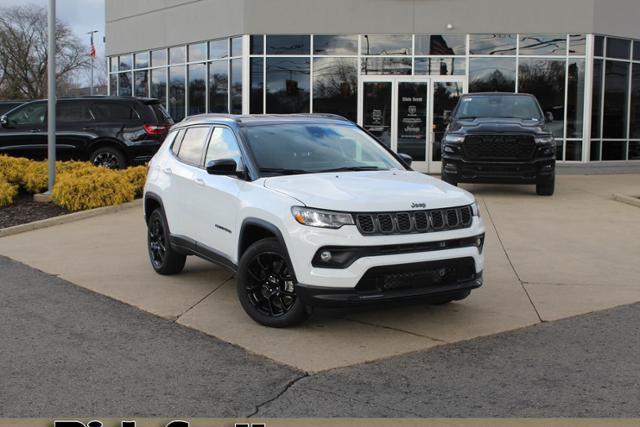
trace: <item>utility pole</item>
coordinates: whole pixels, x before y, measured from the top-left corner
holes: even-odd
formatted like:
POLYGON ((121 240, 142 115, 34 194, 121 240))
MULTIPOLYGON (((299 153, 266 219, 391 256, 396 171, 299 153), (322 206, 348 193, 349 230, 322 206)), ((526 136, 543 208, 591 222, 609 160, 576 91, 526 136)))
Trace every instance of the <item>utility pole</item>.
POLYGON ((90 87, 90 95, 93 96, 94 94, 94 63, 96 55, 96 52, 94 44, 94 34, 98 32, 98 30, 94 30, 86 33, 90 35, 90 47, 91 67, 90 78, 91 82, 90 87))
POLYGON ((48 7, 48 194, 52 193, 55 182, 56 174, 56 103, 57 99, 56 92, 56 0, 49 0, 48 7))

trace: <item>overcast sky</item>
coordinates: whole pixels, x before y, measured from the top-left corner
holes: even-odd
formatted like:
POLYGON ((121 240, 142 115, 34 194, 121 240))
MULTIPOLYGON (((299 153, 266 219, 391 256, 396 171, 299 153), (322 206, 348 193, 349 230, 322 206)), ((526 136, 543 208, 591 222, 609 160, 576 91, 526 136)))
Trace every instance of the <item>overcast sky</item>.
MULTIPOLYGON (((104 58, 104 45, 103 41, 105 24, 104 5, 105 0, 57 0, 57 18, 70 26, 73 30, 81 39, 84 44, 89 45, 89 37, 87 32, 94 30, 99 30, 94 39, 98 58, 104 58)), ((48 0, 0 0, 0 7, 33 4, 45 7, 48 7, 48 0)))

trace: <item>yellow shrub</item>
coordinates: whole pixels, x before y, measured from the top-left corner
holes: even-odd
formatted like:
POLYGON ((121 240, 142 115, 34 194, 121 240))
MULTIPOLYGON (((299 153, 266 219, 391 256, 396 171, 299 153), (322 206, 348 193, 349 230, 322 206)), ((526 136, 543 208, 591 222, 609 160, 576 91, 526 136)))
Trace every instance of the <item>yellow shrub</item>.
POLYGON ((39 193, 48 189, 48 165, 46 161, 30 161, 25 168, 21 182, 22 187, 28 192, 33 193, 39 193))
POLYGON ((147 175, 148 169, 146 166, 139 166, 135 167, 131 167, 120 172, 125 176, 129 183, 133 185, 135 192, 135 197, 137 198, 142 196, 143 191, 147 175))
POLYGON ((0 178, 0 207, 10 205, 13 201, 18 192, 18 187, 7 182, 4 178, 0 178))
POLYGON ((60 174, 53 189, 52 198, 54 202, 70 211, 77 211, 125 203, 134 200, 135 190, 133 186, 122 173, 104 168, 92 166, 93 170, 81 168, 75 171, 60 174))
POLYGON ((25 158, 10 157, 5 155, 0 155, 0 176, 3 176, 8 183, 18 185, 22 184, 25 172, 28 166, 32 161, 25 158))

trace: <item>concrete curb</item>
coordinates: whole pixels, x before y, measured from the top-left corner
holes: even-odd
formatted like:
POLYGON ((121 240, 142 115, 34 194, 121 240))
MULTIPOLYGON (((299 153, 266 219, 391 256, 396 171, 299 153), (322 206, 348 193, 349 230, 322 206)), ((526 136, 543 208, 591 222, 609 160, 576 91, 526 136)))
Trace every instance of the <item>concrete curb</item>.
POLYGON ((636 207, 640 207, 640 195, 636 196, 625 195, 621 194, 613 194, 613 199, 622 202, 636 207))
POLYGON ((97 216, 105 214, 112 213, 131 208, 140 207, 143 205, 142 199, 138 199, 131 202, 125 203, 120 205, 110 206, 83 211, 73 213, 59 216, 6 228, 0 230, 0 238, 9 236, 25 232, 36 230, 53 226, 72 222, 97 216))

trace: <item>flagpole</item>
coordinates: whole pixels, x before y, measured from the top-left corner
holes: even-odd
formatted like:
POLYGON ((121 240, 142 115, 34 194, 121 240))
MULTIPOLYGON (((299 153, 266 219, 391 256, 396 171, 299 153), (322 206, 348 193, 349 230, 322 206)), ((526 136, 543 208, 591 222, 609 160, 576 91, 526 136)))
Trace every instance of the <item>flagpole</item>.
POLYGON ((49 0, 48 5, 48 71, 48 165, 48 195, 53 191, 56 175, 56 80, 56 0, 49 0))

